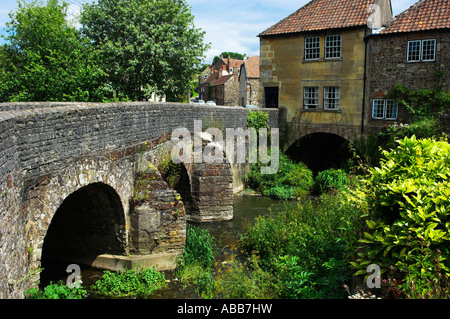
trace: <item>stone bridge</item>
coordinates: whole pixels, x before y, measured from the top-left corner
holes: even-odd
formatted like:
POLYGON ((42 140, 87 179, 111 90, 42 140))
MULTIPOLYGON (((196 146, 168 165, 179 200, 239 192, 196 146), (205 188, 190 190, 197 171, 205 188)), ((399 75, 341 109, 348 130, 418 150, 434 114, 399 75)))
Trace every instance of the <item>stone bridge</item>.
MULTIPOLYGON (((0 298, 23 298, 23 292, 38 280, 45 281, 45 269, 41 274, 38 268, 51 269, 60 261, 68 263, 80 263, 113 270, 141 265, 157 265, 159 269, 171 269, 183 250, 186 233, 186 221, 202 221, 225 220, 232 218, 232 203, 233 189, 240 188, 242 171, 237 164, 198 164, 182 163, 174 166, 176 181, 165 178, 157 168, 169 163, 169 152, 172 147, 171 132, 176 128, 184 127, 193 132, 194 120, 202 120, 205 125, 219 122, 226 128, 245 127, 248 110, 240 107, 224 107, 169 103, 146 103, 101 104, 85 103, 16 103, 0 104, 0 298)), ((278 127, 278 110, 263 109, 270 114, 270 127, 278 127)))

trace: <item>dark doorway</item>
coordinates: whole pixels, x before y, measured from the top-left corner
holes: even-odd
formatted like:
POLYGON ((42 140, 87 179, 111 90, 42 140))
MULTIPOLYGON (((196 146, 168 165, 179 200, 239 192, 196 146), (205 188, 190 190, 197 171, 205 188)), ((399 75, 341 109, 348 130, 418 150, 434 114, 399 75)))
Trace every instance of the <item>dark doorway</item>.
POLYGON ((265 98, 265 107, 268 108, 278 108, 279 92, 279 88, 277 87, 266 87, 264 88, 265 98))
POLYGON ((122 205, 119 195, 108 185, 100 183, 95 183, 82 188, 73 193, 66 198, 56 212, 52 220, 43 243, 41 262, 42 270, 40 280, 40 286, 45 287, 51 281, 55 282, 63 278, 66 274, 66 269, 68 265, 73 263, 81 265, 90 263, 100 254, 110 254, 121 255, 125 253, 126 238, 125 231, 125 219, 122 205))
POLYGON ((347 168, 349 160, 352 158, 352 154, 350 150, 350 145, 347 140, 335 134, 323 133, 313 133, 302 138, 292 145, 285 153, 293 160, 297 162, 304 162, 312 170, 315 175, 321 171, 331 168, 347 168))

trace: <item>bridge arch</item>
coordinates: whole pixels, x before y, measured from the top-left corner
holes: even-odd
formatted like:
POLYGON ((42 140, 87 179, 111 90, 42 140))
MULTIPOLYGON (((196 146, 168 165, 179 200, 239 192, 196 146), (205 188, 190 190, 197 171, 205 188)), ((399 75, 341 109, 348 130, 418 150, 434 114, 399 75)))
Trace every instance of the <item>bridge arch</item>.
POLYGON ((41 267, 45 270, 41 272, 40 282, 43 287, 51 281, 56 281, 64 276, 67 265, 73 263, 90 265, 99 254, 107 254, 123 255, 126 251, 126 226, 124 212, 120 197, 112 187, 103 183, 93 183, 79 189, 68 196, 57 210, 48 228, 43 242, 41 260, 41 267))
POLYGON ((348 160, 351 159, 352 155, 350 148, 351 142, 346 138, 340 135, 333 133, 319 131, 303 135, 290 145, 285 152, 291 159, 297 162, 304 162, 312 170, 315 175, 319 172, 329 168, 340 168, 348 166, 348 160))
MULTIPOLYGON (((132 197, 134 184, 133 162, 132 158, 111 159, 104 157, 67 161, 66 166, 57 173, 42 175, 36 180, 30 182, 31 186, 26 189, 25 196, 24 213, 28 218, 26 228, 26 234, 28 250, 28 259, 30 270, 35 270, 46 267, 44 245, 50 241, 48 236, 54 222, 57 226, 61 209, 73 198, 83 199, 95 205, 95 193, 100 199, 96 202, 101 203, 110 202, 106 207, 114 211, 121 235, 123 245, 127 246, 129 227, 129 202, 132 197)), ((90 261, 86 259, 77 261, 81 264, 90 261)), ((74 254, 67 256, 73 261, 74 254)), ((112 250, 120 251, 124 254, 123 250, 117 248, 112 250)), ((65 271, 68 264, 61 268, 65 271)))

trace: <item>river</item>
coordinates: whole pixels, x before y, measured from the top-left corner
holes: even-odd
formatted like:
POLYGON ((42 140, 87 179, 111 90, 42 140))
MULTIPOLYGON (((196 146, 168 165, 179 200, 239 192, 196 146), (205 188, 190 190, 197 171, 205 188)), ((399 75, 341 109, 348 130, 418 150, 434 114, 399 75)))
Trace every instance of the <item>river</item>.
MULTIPOLYGON (((234 219, 227 221, 204 223, 192 223, 192 225, 198 226, 209 231, 212 236, 216 239, 220 250, 219 254, 216 256, 216 260, 219 264, 228 259, 231 254, 239 254, 237 248, 240 236, 245 230, 245 225, 253 222, 259 216, 263 216, 284 210, 286 206, 296 207, 297 201, 283 201, 257 196, 238 195, 234 195, 234 205, 233 203, 234 219)), ((161 299, 187 299, 198 298, 198 295, 192 289, 183 287, 181 283, 176 280, 176 273, 173 271, 166 271, 165 275, 168 282, 168 286, 153 294, 150 298, 161 299)), ((89 268, 82 270, 82 278, 84 286, 88 286, 100 278, 103 272, 102 270, 89 268)))
MULTIPOLYGON (((253 222, 259 216, 263 216, 284 210, 286 206, 296 207, 297 201, 283 201, 257 196, 249 196, 235 195, 233 208, 234 216, 233 220, 227 221, 204 223, 190 223, 193 225, 198 226, 209 231, 209 232, 217 241, 220 251, 216 258, 218 264, 229 259, 231 254, 239 255, 237 248, 241 234, 245 231, 245 225, 253 222)), ((192 288, 183 288, 181 284, 175 278, 176 273, 172 272, 166 272, 166 278, 169 282, 166 288, 160 290, 149 298, 175 299, 186 299, 199 298, 192 288)))

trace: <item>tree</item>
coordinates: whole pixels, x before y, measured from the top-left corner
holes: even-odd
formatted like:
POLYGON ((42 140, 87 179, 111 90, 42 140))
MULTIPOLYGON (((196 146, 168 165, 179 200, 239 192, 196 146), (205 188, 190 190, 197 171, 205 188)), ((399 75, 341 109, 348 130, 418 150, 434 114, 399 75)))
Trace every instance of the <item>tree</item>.
POLYGON ((0 48, 0 102, 21 101, 101 101, 105 93, 102 88, 103 74, 98 65, 98 61, 87 40, 69 23, 67 14, 68 4, 57 0, 48 0, 46 5, 36 1, 27 4, 24 0, 19 0, 18 9, 10 14, 11 21, 6 24, 8 36, 6 38, 7 42, 0 48))
MULTIPOLYGON (((233 59, 242 60, 244 59, 244 55, 236 52, 222 52, 221 55, 224 58, 229 58, 233 59)), ((215 65, 216 63, 220 58, 219 56, 215 56, 213 59, 213 63, 211 64, 215 65)))
POLYGON ((151 93, 162 93, 173 96, 182 95, 187 95, 190 87, 190 82, 197 70, 207 46, 203 42, 204 34, 202 30, 195 28, 190 8, 184 0, 98 0, 97 4, 85 5, 81 14, 82 31, 92 42, 101 57, 103 63, 102 67, 107 74, 109 81, 116 92, 127 96, 133 100, 144 100, 150 97, 151 93))

